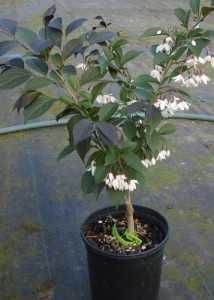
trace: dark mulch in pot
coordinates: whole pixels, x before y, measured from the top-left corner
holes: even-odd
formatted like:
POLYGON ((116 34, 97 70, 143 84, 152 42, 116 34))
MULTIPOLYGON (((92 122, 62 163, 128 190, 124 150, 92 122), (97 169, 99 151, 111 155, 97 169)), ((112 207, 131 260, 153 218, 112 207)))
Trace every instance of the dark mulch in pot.
POLYGON ((142 245, 125 246, 118 242, 112 234, 112 227, 116 222, 117 230, 121 237, 125 238, 124 233, 127 228, 127 221, 123 216, 115 218, 110 215, 106 216, 100 217, 88 224, 83 224, 83 230, 87 240, 97 247, 106 252, 125 254, 139 253, 152 248, 156 246, 161 242, 163 238, 163 234, 161 228, 140 218, 135 218, 135 230, 142 241, 142 245))

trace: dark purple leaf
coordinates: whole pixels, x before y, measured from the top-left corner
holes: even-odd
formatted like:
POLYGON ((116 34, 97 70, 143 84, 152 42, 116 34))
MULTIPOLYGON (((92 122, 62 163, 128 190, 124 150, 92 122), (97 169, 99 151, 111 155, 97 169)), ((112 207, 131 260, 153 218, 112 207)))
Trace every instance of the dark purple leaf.
POLYGON ((62 36, 62 31, 48 26, 49 27, 44 28, 44 27, 40 29, 39 34, 40 38, 46 40, 50 40, 51 42, 50 47, 52 48, 57 45, 58 46, 62 45, 61 44, 62 36))
POLYGON ((66 74, 71 74, 76 75, 77 74, 76 69, 73 65, 67 65, 63 67, 63 72, 66 74))
POLYGON ((35 40, 30 43, 30 47, 37 53, 39 53, 43 50, 51 46, 51 41, 49 40, 41 39, 37 39, 35 40))
POLYGON ((81 26, 84 22, 88 20, 89 19, 83 18, 79 19, 73 21, 66 27, 65 34, 66 36, 81 26))
POLYGON ((133 103, 127 106, 128 115, 129 114, 134 114, 134 113, 142 111, 145 107, 145 104, 142 102, 136 102, 134 103, 133 103))
POLYGON ((82 160, 84 162, 85 157, 88 152, 90 149, 90 145, 91 135, 89 138, 85 139, 79 143, 78 144, 75 149, 82 160))
POLYGON ((19 111, 23 108, 24 108, 33 102, 40 94, 39 92, 35 91, 28 91, 26 92, 25 92, 19 97, 14 105, 14 109, 18 109, 17 110, 19 114, 19 111))
POLYGON ((1 41, 0 44, 0 56, 1 56, 9 51, 16 46, 17 46, 17 42, 15 41, 10 40, 6 41, 1 41))
POLYGON ((50 27, 58 30, 62 30, 63 27, 62 22, 62 18, 58 17, 60 18, 57 18, 53 20, 50 22, 49 21, 48 27, 50 27))
POLYGON ((15 35, 17 26, 17 22, 13 20, 7 19, 0 19, 0 29, 3 30, 3 31, 13 35, 15 35))
POLYGON ((12 68, 12 67, 23 68, 24 68, 24 61, 22 59, 18 58, 13 58, 15 59, 12 59, 2 64, 0 64, 0 68, 2 69, 2 74, 5 70, 6 71, 12 68))
POLYGON ((93 127, 93 123, 90 121, 86 119, 84 119, 80 121, 74 126, 73 132, 74 138, 74 144, 77 145, 84 140, 88 139, 91 135, 93 127))
POLYGON ((158 113, 158 109, 153 105, 148 104, 146 107, 146 111, 145 115, 147 120, 151 119, 158 113))
POLYGON ((110 146, 110 145, 121 146, 123 142, 123 139, 121 131, 115 126, 112 124, 105 122, 100 122, 96 124, 96 128, 102 141, 106 144, 110 146))
POLYGON ((54 18, 54 15, 56 11, 56 8, 55 3, 54 5, 47 9, 43 15, 43 23, 46 27, 50 21, 54 18))
POLYGON ((91 31, 81 35, 82 39, 86 40, 89 44, 90 45, 97 43, 99 43, 111 40, 115 35, 115 33, 113 32, 99 32, 91 31))

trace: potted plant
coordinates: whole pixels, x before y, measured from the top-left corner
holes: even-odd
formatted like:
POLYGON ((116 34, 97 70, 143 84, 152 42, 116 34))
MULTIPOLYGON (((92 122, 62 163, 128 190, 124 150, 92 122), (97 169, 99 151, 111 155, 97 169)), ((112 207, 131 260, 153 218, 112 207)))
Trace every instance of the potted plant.
POLYGON ((178 111, 188 110, 190 104, 185 100, 190 97, 186 89, 208 83, 210 79, 203 71, 206 65, 214 66, 214 58, 209 39, 214 35, 213 30, 203 30, 201 24, 208 15, 214 11, 213 7, 201 7, 200 0, 189 0, 190 9, 176 8, 174 12, 180 23, 178 27, 171 27, 167 30, 155 27, 146 30, 141 38, 156 37, 159 42, 151 47, 154 69, 144 74, 132 74, 129 68, 129 62, 140 57, 142 52, 138 50, 125 50, 129 42, 117 33, 109 31, 109 24, 100 16, 95 17, 96 25, 90 30, 77 35, 77 29, 88 23, 86 18, 76 19, 65 27, 60 17, 55 18, 56 9, 55 4, 46 10, 43 16, 43 25, 38 34, 27 28, 18 27, 16 20, 0 19, 0 31, 2 38, 0 44, 0 54, 4 59, 4 54, 18 46, 23 50, 23 56, 1 63, 0 90, 21 87, 18 98, 14 106, 18 111, 22 110, 25 122, 43 115, 59 102, 59 111, 56 120, 70 116, 67 124, 69 144, 60 152, 58 160, 76 150, 86 168, 81 180, 81 187, 84 195, 94 193, 96 199, 104 189, 115 207, 105 208, 90 215, 81 226, 81 236, 86 246, 93 299, 137 299, 153 300, 158 299, 163 251, 169 236, 168 224, 164 217, 154 210, 144 207, 132 205, 130 193, 143 184, 147 168, 170 156, 166 136, 174 132, 177 128, 166 119, 178 111), (49 85, 54 88, 54 96, 47 93, 46 89, 49 85))

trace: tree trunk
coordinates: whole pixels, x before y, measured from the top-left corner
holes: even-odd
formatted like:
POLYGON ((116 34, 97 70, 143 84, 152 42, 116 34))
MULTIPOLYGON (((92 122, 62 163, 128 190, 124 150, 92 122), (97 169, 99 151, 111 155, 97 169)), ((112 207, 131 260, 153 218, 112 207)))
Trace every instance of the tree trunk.
POLYGON ((126 216, 128 223, 128 231, 132 234, 134 234, 134 219, 133 215, 134 211, 131 201, 129 193, 128 195, 125 202, 126 206, 126 216))

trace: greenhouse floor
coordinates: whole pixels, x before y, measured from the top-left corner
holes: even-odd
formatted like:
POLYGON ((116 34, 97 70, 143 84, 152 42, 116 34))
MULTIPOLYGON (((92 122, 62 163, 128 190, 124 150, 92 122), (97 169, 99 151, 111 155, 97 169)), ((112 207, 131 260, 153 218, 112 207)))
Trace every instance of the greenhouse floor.
MULTIPOLYGON (((83 198, 80 187, 80 179, 83 172, 83 165, 74 153, 57 163, 57 155, 67 143, 67 134, 65 126, 58 126, 22 131, 0 135, 0 300, 91 300, 85 250, 79 234, 79 229, 82 221, 92 211, 110 204, 104 194, 97 203, 92 196, 83 198)), ((173 119, 178 129, 170 138, 171 156, 164 162, 159 163, 148 170, 146 186, 133 193, 133 202, 156 209, 168 219, 171 229, 171 235, 165 250, 160 293, 160 300, 214 300, 214 294, 214 147, 214 123, 205 121, 173 119)), ((139 48, 141 42, 135 40, 146 28, 174 20, 170 13, 176 6, 186 5, 186 1, 166 0, 162 1, 148 0, 144 1, 136 0, 131 1, 125 0, 59 1, 33 1, 3 0, 0 4, 0 18, 13 18, 19 20, 23 26, 29 24, 34 28, 38 28, 42 13, 55 2, 58 16, 63 16, 69 23, 73 18, 88 17, 93 24, 93 16, 102 15, 112 23, 113 30, 125 28, 124 34, 132 39, 139 48), (143 24, 140 32, 138 24, 143 24)), ((12 110, 17 95, 15 91, 5 91, 0 93, 0 128, 6 128, 23 123, 22 117, 12 110)), ((207 87, 198 91, 191 106, 190 113, 214 115, 213 86, 212 82, 207 87)), ((55 111, 45 116, 45 120, 55 119, 55 111)), ((136 70, 139 65, 132 65, 136 70)), ((213 78, 213 74, 208 75, 213 78)))

